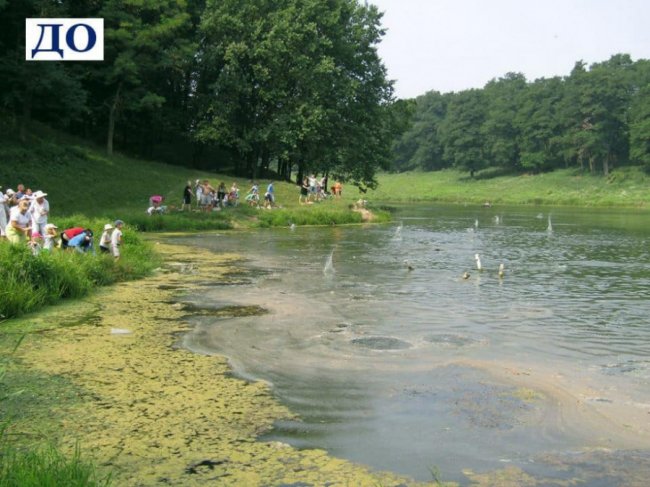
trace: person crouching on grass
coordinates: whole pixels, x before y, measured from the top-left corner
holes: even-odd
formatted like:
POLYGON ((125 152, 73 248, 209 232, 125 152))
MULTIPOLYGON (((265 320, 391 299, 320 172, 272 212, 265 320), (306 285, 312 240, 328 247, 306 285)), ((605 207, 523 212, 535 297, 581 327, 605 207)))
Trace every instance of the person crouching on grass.
POLYGON ((93 244, 93 232, 89 229, 85 229, 83 232, 77 235, 68 241, 67 248, 72 248, 76 251, 81 253, 90 252, 94 253, 95 252, 93 244))
POLYGON ((119 260, 120 256, 120 250, 119 248, 122 242, 122 230, 124 223, 122 220, 116 220, 114 224, 114 229, 111 236, 111 252, 115 259, 115 260, 119 260))

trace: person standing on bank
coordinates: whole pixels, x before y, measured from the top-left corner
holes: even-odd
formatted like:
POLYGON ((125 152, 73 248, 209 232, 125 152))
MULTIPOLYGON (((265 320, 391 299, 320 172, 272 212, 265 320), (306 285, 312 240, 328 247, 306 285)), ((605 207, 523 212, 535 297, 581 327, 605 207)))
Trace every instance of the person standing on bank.
POLYGON ((9 222, 7 225, 5 231, 8 241, 14 244, 26 243, 31 234, 31 230, 30 226, 32 219, 32 217, 28 210, 30 205, 29 200, 21 200, 17 205, 11 208, 9 222))
POLYGON ((100 242, 99 246, 100 248, 100 252, 107 254, 111 252, 110 248, 111 246, 113 226, 109 223, 104 225, 104 230, 100 238, 100 242))
POLYGON ((125 223, 121 220, 116 220, 114 224, 114 229, 111 236, 111 252, 115 259, 115 260, 119 260, 120 256, 120 250, 119 248, 122 243, 122 228, 125 223))
POLYGON ((44 197, 48 195, 39 190, 33 194, 29 211, 32 216, 32 232, 40 234, 44 236, 46 232, 45 227, 48 222, 48 217, 50 209, 49 203, 44 197))
POLYGON ((191 201, 193 196, 193 192, 192 188, 191 181, 187 181, 187 183, 184 189, 183 194, 183 200, 181 208, 181 212, 187 210, 191 211, 191 201))

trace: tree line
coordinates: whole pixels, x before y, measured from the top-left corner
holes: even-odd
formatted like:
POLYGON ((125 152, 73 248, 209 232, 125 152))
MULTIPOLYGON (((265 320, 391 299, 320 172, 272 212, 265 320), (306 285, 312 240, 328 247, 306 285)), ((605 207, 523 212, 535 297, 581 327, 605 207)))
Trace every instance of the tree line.
POLYGON ((375 6, 351 0, 113 0, 0 0, 0 114, 10 118, 21 140, 28 140, 34 118, 79 136, 104 144, 109 155, 115 150, 204 169, 226 171, 256 179, 271 171, 288 180, 294 171, 301 177, 306 171, 331 174, 361 186, 373 185, 376 170, 390 167, 390 148, 396 134, 405 128, 405 103, 394 99, 392 82, 387 79, 385 68, 376 51, 382 37, 381 14, 375 6), (25 18, 64 18, 104 18, 105 57, 103 62, 25 62, 25 18))
POLYGON ((578 61, 568 76, 537 79, 529 83, 522 74, 512 73, 491 81, 482 88, 442 94, 433 90, 413 100, 414 113, 411 125, 396 141, 393 147, 394 169, 400 171, 415 169, 429 171, 447 168, 457 168, 471 173, 488 168, 518 172, 538 172, 571 167, 607 174, 617 165, 641 164, 650 169, 650 60, 632 61, 629 55, 618 54, 605 61, 588 66, 578 61))

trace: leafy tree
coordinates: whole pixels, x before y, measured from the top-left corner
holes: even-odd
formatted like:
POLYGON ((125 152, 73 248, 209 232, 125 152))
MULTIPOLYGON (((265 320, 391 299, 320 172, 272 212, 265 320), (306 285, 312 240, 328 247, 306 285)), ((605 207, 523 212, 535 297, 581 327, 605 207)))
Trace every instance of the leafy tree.
POLYGON ((443 156, 444 149, 439 137, 439 127, 446 115, 448 96, 432 91, 415 99, 415 110, 411 124, 395 142, 393 146, 394 168, 401 172, 418 168, 424 170, 434 170, 446 167, 447 163, 443 156))
POLYGON ((563 98, 563 82, 561 78, 557 77, 549 79, 539 79, 528 85, 525 95, 521 100, 521 104, 517 111, 515 122, 520 134, 519 143, 519 164, 522 169, 536 172, 557 167, 562 160, 561 149, 562 126, 559 117, 560 108, 563 98))
POLYGON ((482 126, 482 132, 485 142, 485 155, 490 158, 490 165, 511 168, 517 168, 520 162, 519 157, 520 129, 515 123, 515 117, 523 95, 526 89, 526 79, 521 73, 508 73, 504 77, 489 82, 483 90, 488 107, 485 121, 482 126))
POLYGON ((334 173, 362 184, 372 184, 376 168, 387 166, 394 119, 391 114, 392 84, 386 80, 385 69, 377 56, 376 45, 383 34, 379 24, 381 16, 375 6, 359 6, 355 0, 253 0, 242 4, 236 0, 208 1, 201 25, 204 41, 201 47, 201 67, 198 94, 202 108, 197 126, 197 138, 202 141, 219 143, 236 150, 244 164, 240 169, 255 178, 259 165, 266 167, 270 158, 297 163, 299 174, 307 170, 334 173))
POLYGON ((138 126, 144 125, 142 118, 161 108, 166 100, 157 81, 176 69, 181 71, 191 53, 187 47, 187 39, 179 35, 187 28, 190 18, 185 0, 105 0, 97 14, 105 19, 105 61, 97 65, 90 73, 89 83, 92 87, 94 106, 99 107, 100 112, 95 114, 96 119, 105 116, 107 120, 106 148, 109 155, 113 152, 116 124, 124 114, 136 120, 138 126))
POLYGON ((577 63, 567 82, 567 101, 572 112, 572 125, 566 132, 565 141, 570 149, 572 149, 582 167, 583 161, 588 160, 590 171, 595 171, 597 161, 601 162, 604 174, 607 175, 614 161, 627 160, 629 149, 629 138, 626 119, 631 95, 631 61, 628 55, 616 55, 606 62, 592 65, 588 72, 583 63, 577 63))
POLYGON ((476 171, 487 167, 487 159, 484 154, 485 142, 481 128, 486 118, 485 94, 480 90, 473 89, 460 92, 451 97, 447 111, 447 116, 440 126, 440 137, 444 147, 444 158, 457 168, 470 171, 471 175, 476 171))
POLYGON ((80 118, 87 110, 87 95, 82 86, 80 73, 69 63, 43 62, 26 62, 25 57, 25 18, 34 17, 68 17, 67 4, 40 0, 13 0, 0 3, 0 14, 2 18, 2 27, 0 33, 0 99, 3 107, 18 117, 19 138, 25 142, 29 129, 30 122, 33 117, 65 127, 72 121, 80 118))
POLYGON ((634 161, 645 165, 650 171, 650 61, 646 60, 638 61, 635 69, 636 73, 634 85, 634 93, 632 98, 629 121, 630 127, 630 158, 634 161))

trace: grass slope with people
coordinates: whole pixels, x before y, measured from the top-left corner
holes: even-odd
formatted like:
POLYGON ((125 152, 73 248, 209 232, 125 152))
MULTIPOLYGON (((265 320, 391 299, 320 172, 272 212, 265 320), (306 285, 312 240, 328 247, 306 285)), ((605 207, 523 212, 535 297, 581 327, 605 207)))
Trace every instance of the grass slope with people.
MULTIPOLYGON (((146 241, 137 234, 142 231, 200 231, 252 227, 362 223, 362 214, 350 210, 351 197, 307 205, 298 204, 299 186, 286 182, 274 182, 277 206, 271 210, 250 206, 243 200, 252 183, 248 180, 118 155, 108 157, 99 148, 37 123, 28 143, 19 143, 8 126, 0 138, 0 191, 16 188, 20 182, 34 191, 45 190, 50 206, 49 222, 57 225, 59 233, 67 228, 80 227, 91 229, 95 236, 95 248, 105 225, 119 219, 125 222, 123 251, 119 261, 100 255, 76 255, 57 251, 34 259, 26 249, 13 249, 0 244, 0 277, 3 283, 0 293, 0 317, 16 316, 66 297, 81 297, 97 286, 143 276, 159 265, 159 261, 146 241), (186 181, 207 180, 215 187, 222 181, 229 187, 234 182, 241 188, 239 205, 218 211, 198 211, 196 201, 192 202, 192 211, 181 211, 183 191, 186 181), (147 215, 148 200, 153 195, 163 195, 167 211, 164 215, 147 215)), ((259 179, 262 194, 269 180, 259 179)), ((387 214, 380 214, 383 221, 388 219, 387 214)))

